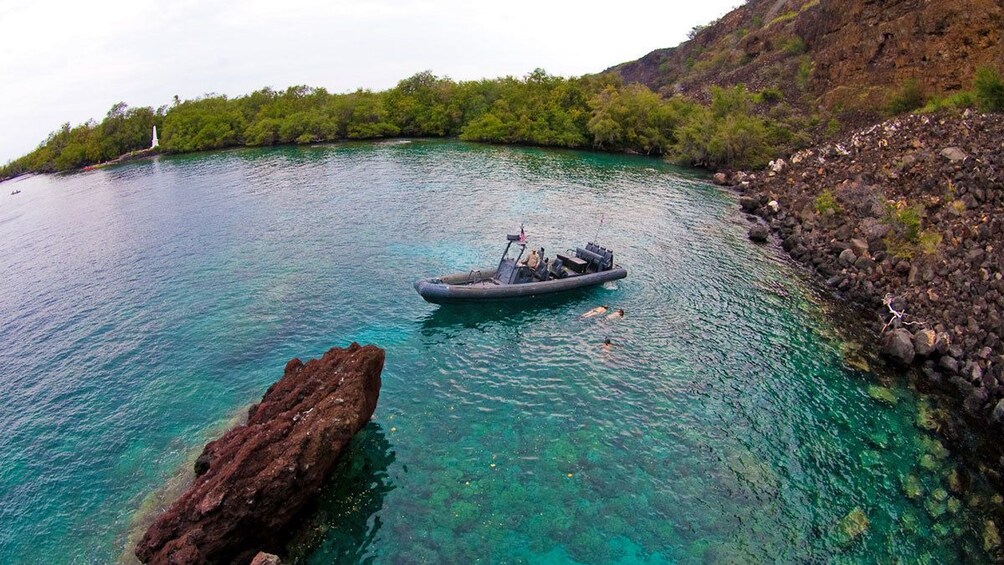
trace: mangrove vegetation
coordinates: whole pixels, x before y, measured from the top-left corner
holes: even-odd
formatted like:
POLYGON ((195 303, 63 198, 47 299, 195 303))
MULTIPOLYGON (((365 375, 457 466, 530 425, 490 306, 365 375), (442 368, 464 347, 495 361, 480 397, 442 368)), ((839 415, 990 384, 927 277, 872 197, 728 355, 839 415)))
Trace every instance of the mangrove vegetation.
POLYGON ((172 104, 158 108, 129 108, 123 103, 115 104, 101 122, 92 121, 73 127, 65 123, 34 150, 0 168, 0 179, 32 172, 60 172, 106 161, 149 146, 152 125, 158 125, 162 152, 181 153, 236 147, 315 143, 395 137, 455 137, 471 141, 604 150, 666 156, 683 163, 713 167, 753 167, 763 165, 771 155, 804 141, 797 134, 806 124, 786 117, 783 102, 770 93, 747 92, 742 86, 726 89, 714 87, 708 104, 678 96, 666 98, 639 84, 624 85, 615 73, 568 78, 551 75, 539 69, 525 76, 457 82, 425 71, 399 82, 394 88, 379 92, 364 90, 334 95, 322 88, 295 86, 282 91, 265 88, 237 98, 211 94, 192 100, 174 99, 172 104))

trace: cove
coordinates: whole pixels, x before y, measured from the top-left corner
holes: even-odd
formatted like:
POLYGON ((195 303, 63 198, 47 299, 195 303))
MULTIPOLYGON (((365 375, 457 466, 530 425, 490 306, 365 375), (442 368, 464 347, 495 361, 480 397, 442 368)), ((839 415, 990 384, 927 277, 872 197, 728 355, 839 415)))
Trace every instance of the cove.
POLYGON ((290 550, 294 561, 465 562, 657 563, 855 561, 983 561, 989 491, 924 427, 934 402, 899 384, 879 391, 874 376, 849 367, 819 298, 777 250, 749 244, 733 196, 689 172, 648 158, 435 141, 413 141, 247 150, 169 157, 76 175, 35 177, 4 184, 23 192, 0 203, 0 232, 5 259, 0 265, 0 360, 3 400, 0 404, 0 562, 111 562, 125 553, 130 526, 151 493, 191 461, 191 454, 279 377, 287 359, 317 357, 330 346, 359 341, 387 349, 380 406, 290 550), (631 274, 616 284, 534 304, 462 308, 428 305, 411 289, 414 279, 494 263, 504 239, 521 225, 549 255, 594 239, 613 249, 631 274), (627 311, 622 320, 581 319, 579 314, 602 303, 627 311), (608 352, 599 346, 608 336, 617 345, 608 352))

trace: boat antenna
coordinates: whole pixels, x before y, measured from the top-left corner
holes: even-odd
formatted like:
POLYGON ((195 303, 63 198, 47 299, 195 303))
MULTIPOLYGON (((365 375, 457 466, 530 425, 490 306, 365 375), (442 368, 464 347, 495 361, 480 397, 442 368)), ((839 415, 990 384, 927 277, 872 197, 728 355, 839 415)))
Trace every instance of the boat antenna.
POLYGON ((598 245, 597 241, 599 232, 603 225, 604 219, 604 214, 601 213, 601 217, 597 228, 596 233, 592 241, 594 243, 598 245))

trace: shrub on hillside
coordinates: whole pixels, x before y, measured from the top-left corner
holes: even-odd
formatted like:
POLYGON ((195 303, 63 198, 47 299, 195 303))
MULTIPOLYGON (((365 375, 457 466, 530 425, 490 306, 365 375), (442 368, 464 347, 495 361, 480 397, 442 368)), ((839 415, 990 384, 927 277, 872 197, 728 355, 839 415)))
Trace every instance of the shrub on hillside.
POLYGON ((887 105, 887 111, 894 115, 914 111, 924 106, 926 102, 926 97, 919 83, 914 79, 910 79, 895 93, 891 97, 887 105))
POLYGON ((977 71, 974 83, 975 97, 978 104, 982 110, 992 112, 1004 112, 1004 81, 996 71, 990 68, 984 67, 977 71))
POLYGON ((976 104, 976 98, 974 93, 970 91, 961 91, 949 95, 941 96, 932 96, 927 102, 924 107, 920 109, 920 112, 928 113, 946 109, 957 110, 974 107, 976 104))
POLYGON ((766 87, 758 93, 757 98, 759 102, 771 105, 777 104, 783 100, 784 96, 780 89, 776 87, 766 87))
POLYGON ((825 190, 816 197, 814 201, 814 206, 815 210, 818 214, 823 215, 830 211, 835 213, 840 211, 840 207, 833 192, 829 189, 825 190))
POLYGON ((800 55, 807 52, 808 48, 807 45, 801 36, 795 35, 782 40, 780 47, 783 52, 790 55, 800 55))

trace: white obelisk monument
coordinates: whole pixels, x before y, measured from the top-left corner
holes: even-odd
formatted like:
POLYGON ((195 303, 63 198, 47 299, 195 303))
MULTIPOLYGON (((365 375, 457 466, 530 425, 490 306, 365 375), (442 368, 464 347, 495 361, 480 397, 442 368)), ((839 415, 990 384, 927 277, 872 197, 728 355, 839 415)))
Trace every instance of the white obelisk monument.
POLYGON ((158 148, 159 144, 159 143, 156 126, 154 124, 153 128, 152 137, 152 141, 150 149, 158 148))

